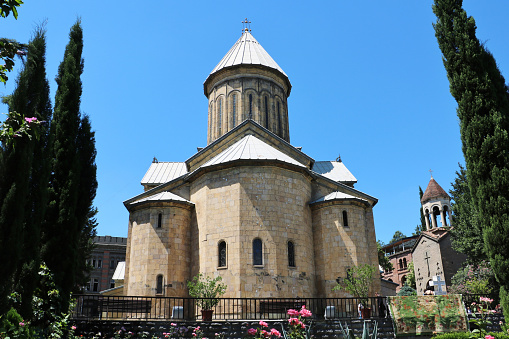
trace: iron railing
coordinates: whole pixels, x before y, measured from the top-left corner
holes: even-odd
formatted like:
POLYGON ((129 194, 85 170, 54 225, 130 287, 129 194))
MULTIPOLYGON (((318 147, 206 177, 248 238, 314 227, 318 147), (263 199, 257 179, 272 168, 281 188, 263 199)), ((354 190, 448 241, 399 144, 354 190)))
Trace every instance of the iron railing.
MULTIPOLYGON (((120 319, 143 320, 190 320, 199 321, 203 320, 196 298, 159 297, 109 296, 93 295, 75 295, 76 303, 72 317, 76 319, 94 319, 111 320, 120 319)), ((300 298, 218 298, 219 302, 213 309, 213 320, 255 320, 288 319, 287 313, 288 309, 300 310, 303 305, 313 313, 313 319, 338 319, 359 318, 358 305, 361 299, 355 298, 300 298)), ((381 315, 379 308, 381 301, 386 307, 385 298, 369 298, 367 305, 371 310, 372 316, 377 317, 381 315)))

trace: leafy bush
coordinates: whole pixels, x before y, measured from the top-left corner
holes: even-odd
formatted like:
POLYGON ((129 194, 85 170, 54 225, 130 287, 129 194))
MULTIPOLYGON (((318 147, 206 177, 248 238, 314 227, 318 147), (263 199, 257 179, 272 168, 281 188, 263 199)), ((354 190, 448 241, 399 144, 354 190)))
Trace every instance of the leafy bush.
POLYGON ((452 333, 447 333, 437 334, 432 337, 432 339, 469 339, 471 335, 471 333, 469 332, 450 332, 452 333))
POLYGON ((416 296, 417 294, 416 290, 411 287, 407 285, 404 285, 397 294, 399 296, 416 296))

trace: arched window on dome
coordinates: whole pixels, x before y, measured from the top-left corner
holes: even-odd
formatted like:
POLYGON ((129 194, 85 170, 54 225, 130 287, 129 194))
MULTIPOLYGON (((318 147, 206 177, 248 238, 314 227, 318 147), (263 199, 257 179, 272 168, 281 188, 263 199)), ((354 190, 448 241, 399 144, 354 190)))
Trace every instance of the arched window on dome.
POLYGON ((269 111, 268 98, 266 95, 264 98, 264 102, 265 120, 265 128, 267 128, 268 130, 269 122, 269 111))
POLYGON ((249 102, 248 106, 249 110, 248 115, 248 119, 252 119, 253 115, 252 116, 253 112, 253 98, 252 94, 249 94, 249 102))
POLYGON ((237 96, 238 95, 234 94, 232 96, 232 127, 233 129, 236 125, 237 113, 237 96))
POLYGON ((257 238, 253 240, 253 265, 258 266, 264 265, 263 264, 263 247, 262 240, 258 238, 257 238))
POLYGON ((343 226, 345 227, 349 227, 348 218, 348 216, 347 211, 343 211, 342 213, 343 221, 343 226))
POLYGON ((277 115, 278 131, 278 135, 281 136, 282 136, 282 124, 280 110, 280 104, 278 100, 277 105, 277 115))
POLYGON ((287 245, 288 257, 288 266, 291 267, 295 267, 295 252, 294 245, 293 241, 288 241, 287 245))
POLYGON ((220 137, 222 134, 222 121, 223 105, 223 101, 221 97, 218 102, 218 132, 220 137))
POLYGON ((218 267, 226 267, 227 265, 227 249, 226 242, 224 241, 220 241, 218 245, 218 267))
POLYGON ((157 275, 156 282, 156 294, 163 294, 163 275, 159 274, 161 275, 157 275))

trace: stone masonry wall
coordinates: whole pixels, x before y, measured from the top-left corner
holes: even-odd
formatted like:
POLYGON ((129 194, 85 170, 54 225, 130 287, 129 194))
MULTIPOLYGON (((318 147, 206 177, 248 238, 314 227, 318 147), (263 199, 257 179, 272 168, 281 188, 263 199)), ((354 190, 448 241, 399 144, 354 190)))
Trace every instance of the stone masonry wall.
POLYGON ((308 206, 310 194, 310 179, 303 174, 274 166, 240 166, 233 168, 207 173, 194 182, 191 187, 191 199, 196 205, 196 220, 193 221, 192 246, 199 254, 198 262, 193 264, 193 275, 202 272, 211 275, 221 275, 228 288, 226 297, 281 297, 314 296, 314 262, 310 210, 308 206), (254 267, 252 245, 254 238, 262 239, 263 246, 263 265, 254 267), (224 240, 227 244, 227 267, 218 269, 218 243, 224 240), (294 241, 296 267, 288 267, 287 241, 294 241))
POLYGON ((180 206, 175 203, 165 203, 158 205, 151 205, 131 212, 129 228, 129 250, 127 258, 126 284, 127 288, 126 295, 156 296, 156 282, 158 274, 163 276, 163 291, 162 296, 178 296, 183 297, 187 296, 186 282, 190 279, 190 223, 191 217, 190 206, 180 206), (163 214, 161 228, 157 227, 159 213, 163 214))
MULTIPOLYGON (((317 282, 318 297, 329 297, 348 296, 343 292, 331 292, 336 283, 338 277, 345 278, 349 268, 366 263, 378 267, 374 226, 371 209, 362 204, 355 202, 345 202, 337 201, 332 203, 326 203, 313 207, 313 225, 317 282), (345 227, 343 219, 343 211, 347 212, 349 226, 345 227)), ((380 292, 380 280, 378 276, 373 281, 371 293, 380 292)))

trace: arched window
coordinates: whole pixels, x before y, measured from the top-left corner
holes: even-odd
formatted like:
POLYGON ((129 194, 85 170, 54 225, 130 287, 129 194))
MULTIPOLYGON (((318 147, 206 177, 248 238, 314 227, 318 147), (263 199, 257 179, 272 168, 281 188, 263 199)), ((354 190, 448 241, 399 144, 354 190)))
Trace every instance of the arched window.
POLYGON ((226 267, 227 265, 227 258, 226 243, 225 241, 221 241, 218 246, 218 267, 226 267))
POLYGON ((401 279, 401 286, 404 286, 407 279, 406 275, 405 277, 404 275, 401 279))
POLYGON ((222 112, 223 108, 222 106, 223 102, 221 97, 218 102, 218 129, 219 137, 222 133, 222 112))
POLYGON ((232 118, 233 122, 232 123, 232 127, 234 127, 236 126, 237 112, 237 96, 238 95, 234 94, 232 96, 232 118))
POLYGON ((248 108, 249 106, 249 112, 248 119, 252 119, 253 107, 253 101, 252 94, 249 94, 249 103, 248 108))
POLYGON ((158 275, 156 279, 156 294, 163 294, 163 275, 158 275))
POLYGON ((262 247, 262 243, 261 239, 257 238, 253 240, 253 265, 263 265, 263 259, 262 261, 263 254, 262 247))
POLYGON ((343 211, 342 213, 343 219, 343 226, 345 227, 349 227, 348 218, 347 211, 343 211))
POLYGON ((403 268, 403 264, 402 259, 399 259, 399 269, 402 269, 403 268))
POLYGON ((281 103, 277 102, 277 111, 278 127, 278 132, 279 136, 282 136, 282 124, 280 110, 280 104, 281 103))
POLYGON ((269 119, 268 98, 267 96, 264 97, 264 101, 265 119, 265 127, 268 129, 269 124, 268 123, 269 119))
POLYGON ((407 268, 407 262, 406 258, 403 258, 403 267, 406 268, 407 268))
POLYGON ((287 245, 288 253, 288 266, 291 267, 295 267, 295 255, 294 244, 292 241, 288 241, 287 245))
POLYGON ((162 213, 159 213, 158 215, 157 228, 161 228, 162 226, 162 213))

